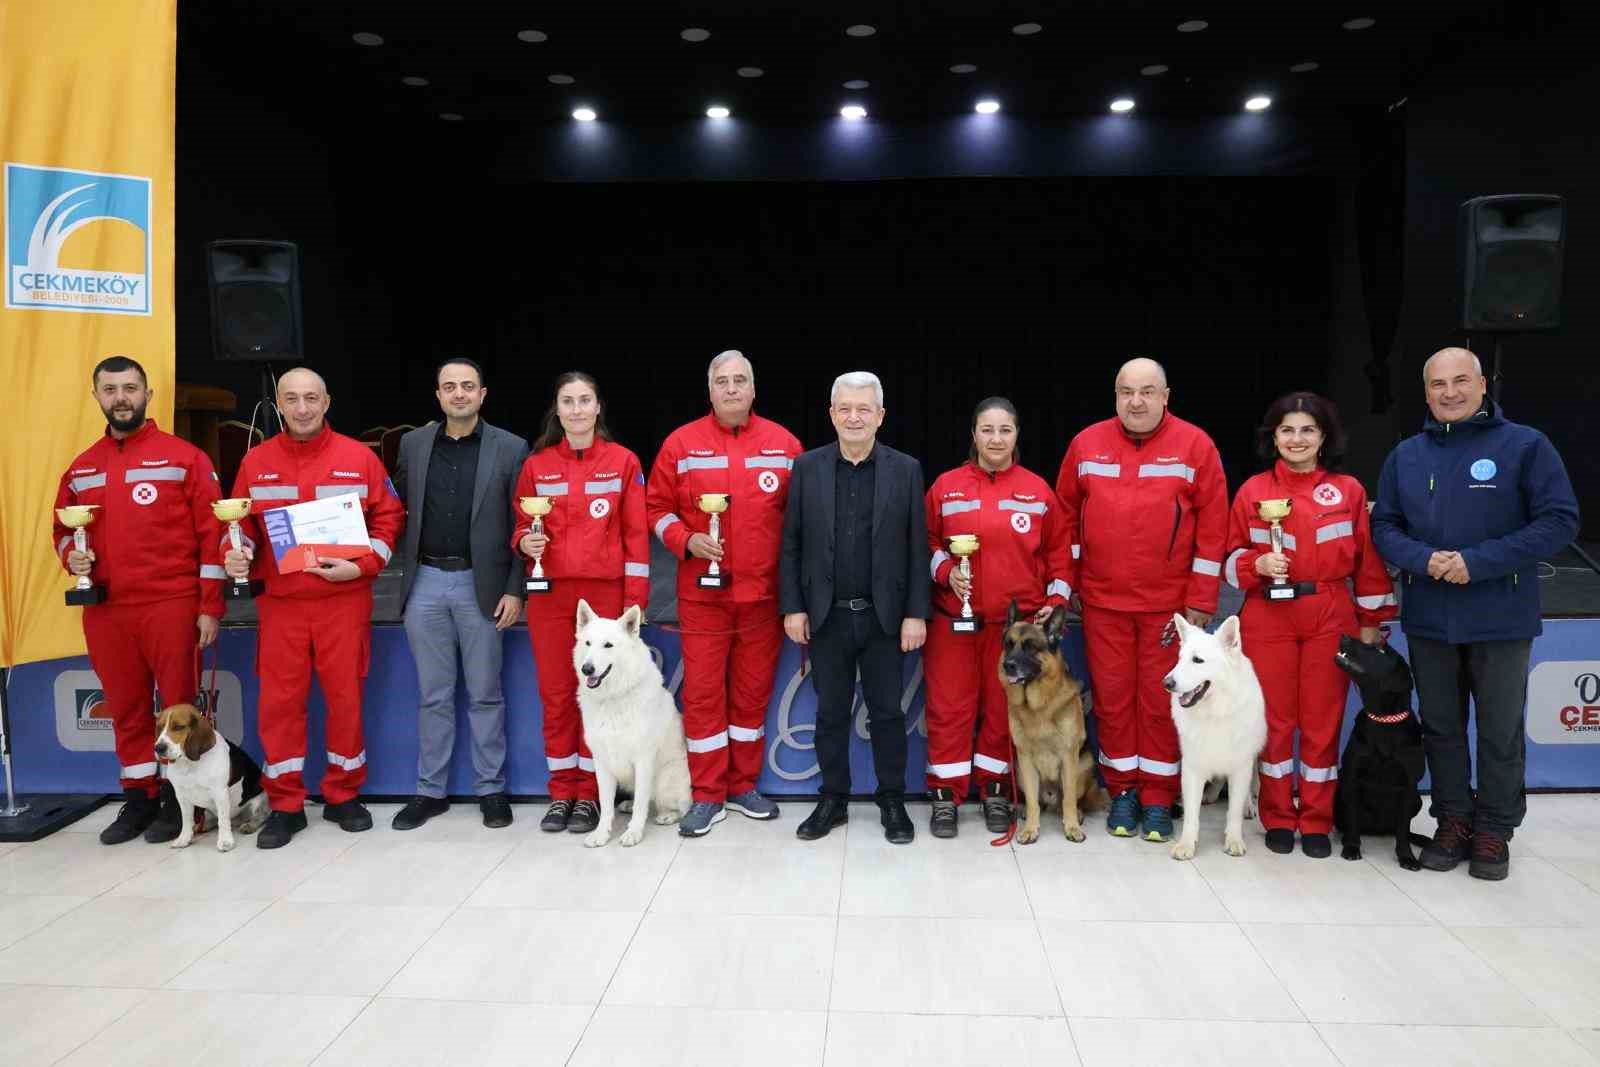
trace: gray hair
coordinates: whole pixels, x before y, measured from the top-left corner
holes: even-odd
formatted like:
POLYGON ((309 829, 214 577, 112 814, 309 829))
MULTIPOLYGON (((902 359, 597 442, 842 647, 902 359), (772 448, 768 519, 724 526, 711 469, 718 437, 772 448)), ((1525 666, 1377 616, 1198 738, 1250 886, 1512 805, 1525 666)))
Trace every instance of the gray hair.
POLYGON ((873 388, 877 406, 884 408, 884 394, 881 381, 874 373, 863 371, 855 371, 840 375, 835 381, 830 391, 830 405, 837 403, 837 394, 841 388, 851 389, 873 388))
POLYGON ((1425 383, 1427 382, 1431 365, 1433 361, 1441 356, 1462 353, 1471 356, 1476 373, 1479 377, 1483 376, 1481 361, 1477 355, 1468 349, 1457 347, 1447 347, 1436 352, 1425 361, 1422 371, 1422 375, 1425 383))
POLYGON ((751 384, 754 385, 755 375, 753 364, 741 351, 730 349, 717 354, 710 362, 707 373, 708 379, 708 384, 712 384, 717 368, 721 365, 735 359, 743 360, 749 369, 751 384))

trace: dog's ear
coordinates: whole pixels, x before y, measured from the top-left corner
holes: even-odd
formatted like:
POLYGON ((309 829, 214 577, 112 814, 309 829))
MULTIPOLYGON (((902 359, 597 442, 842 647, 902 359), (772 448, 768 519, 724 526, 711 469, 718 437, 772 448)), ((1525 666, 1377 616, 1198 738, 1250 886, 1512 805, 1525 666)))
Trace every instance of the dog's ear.
POLYGON ((1228 617, 1216 631, 1216 636, 1224 648, 1235 653, 1242 652, 1242 646, 1239 629, 1239 620, 1237 614, 1228 617))
POLYGON ((184 745, 185 756, 191 761, 197 761, 216 744, 216 734, 210 722, 196 710, 190 708, 188 733, 184 745))
POLYGON ((588 604, 586 599, 580 598, 576 607, 576 628, 580 630, 591 622, 597 616, 588 604))
POLYGON ((1179 612, 1173 614, 1173 625, 1180 642, 1184 639, 1191 627, 1183 613, 1179 612))
POLYGON ((1058 606, 1052 612, 1045 624, 1045 632, 1052 650, 1058 648, 1066 626, 1066 607, 1058 606))
POLYGON ((1019 611, 1017 601, 1013 598, 1010 602, 1008 607, 1006 619, 1006 627, 1008 628, 1016 623, 1019 617, 1019 611))
POLYGON ((639 605, 633 604, 622 615, 620 621, 630 637, 638 637, 642 618, 642 613, 639 605))

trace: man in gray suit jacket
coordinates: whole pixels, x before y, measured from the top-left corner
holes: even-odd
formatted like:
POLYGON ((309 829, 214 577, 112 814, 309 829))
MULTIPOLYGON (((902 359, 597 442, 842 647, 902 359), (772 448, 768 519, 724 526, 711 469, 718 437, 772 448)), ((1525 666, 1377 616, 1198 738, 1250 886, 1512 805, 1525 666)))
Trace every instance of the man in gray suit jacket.
POLYGON ((848 753, 857 669, 866 699, 882 825, 890 843, 911 843, 915 832, 904 805, 907 746, 901 699, 903 655, 923 646, 930 609, 929 557, 921 466, 917 460, 875 441, 885 413, 881 381, 869 372, 840 375, 830 394, 830 415, 838 435, 838 442, 805 453, 794 462, 780 553, 780 609, 789 638, 810 647, 817 701, 815 743, 823 778, 820 804, 796 831, 802 840, 815 840, 846 821, 851 782, 848 753))
POLYGON ((446 418, 407 433, 401 440, 394 480, 408 513, 401 551, 404 568, 401 597, 406 632, 417 668, 419 687, 419 747, 417 795, 393 818, 395 830, 412 830, 449 808, 446 786, 456 732, 455 699, 458 650, 470 699, 469 717, 477 795, 485 827, 504 827, 513 821, 504 786, 506 745, 501 632, 515 623, 521 613, 523 593, 521 569, 514 565, 510 546, 515 488, 529 448, 525 439, 481 421, 478 414, 487 393, 478 364, 465 358, 448 361, 436 371, 436 395, 446 418))

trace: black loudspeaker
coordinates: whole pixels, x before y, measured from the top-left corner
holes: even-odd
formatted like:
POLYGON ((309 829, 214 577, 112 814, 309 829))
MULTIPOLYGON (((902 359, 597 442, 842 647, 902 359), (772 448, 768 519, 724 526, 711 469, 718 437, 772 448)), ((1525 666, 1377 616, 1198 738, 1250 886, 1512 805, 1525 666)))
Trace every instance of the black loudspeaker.
POLYGON ((272 361, 300 362, 303 358, 301 290, 297 245, 291 242, 255 240, 217 240, 208 244, 208 270, 214 352, 217 360, 272 361))
POLYGON ((1564 198, 1552 195, 1498 195, 1471 199, 1460 208, 1462 301, 1462 329, 1472 332, 1511 332, 1552 329, 1560 326, 1565 210, 1564 198))

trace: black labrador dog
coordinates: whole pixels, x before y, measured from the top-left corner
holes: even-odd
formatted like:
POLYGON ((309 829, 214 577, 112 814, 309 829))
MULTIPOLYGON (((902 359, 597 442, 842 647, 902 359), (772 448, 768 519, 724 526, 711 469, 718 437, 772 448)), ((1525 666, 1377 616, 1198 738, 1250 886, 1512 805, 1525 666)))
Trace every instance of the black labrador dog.
POLYGON ((1406 659, 1386 645, 1369 646, 1343 635, 1334 661, 1356 682, 1364 704, 1342 755, 1335 801, 1334 823, 1342 836, 1342 859, 1361 859, 1361 834, 1395 835, 1397 861, 1407 870, 1421 869, 1412 847, 1426 845, 1429 839, 1410 833, 1410 822, 1423 805, 1417 788, 1425 769, 1420 724, 1411 710, 1412 676, 1406 659))

